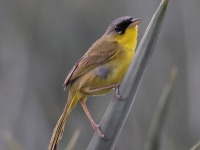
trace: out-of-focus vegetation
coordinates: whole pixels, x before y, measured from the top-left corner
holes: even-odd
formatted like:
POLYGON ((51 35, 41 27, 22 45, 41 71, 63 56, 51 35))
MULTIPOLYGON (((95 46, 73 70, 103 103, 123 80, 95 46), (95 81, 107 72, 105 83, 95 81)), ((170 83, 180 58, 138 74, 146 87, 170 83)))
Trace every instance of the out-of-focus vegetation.
POLYGON ((198 143, 193 146, 190 150, 196 150, 200 149, 200 140, 198 143))
POLYGON ((148 134, 145 145, 145 150, 159 150, 161 145, 160 143, 162 142, 161 138, 163 129, 164 127, 166 118, 168 113, 169 107, 171 101, 171 97, 173 90, 174 84, 177 77, 178 68, 175 66, 171 69, 171 72, 168 81, 165 86, 160 97, 157 105, 155 109, 155 111, 153 115, 152 121, 151 121, 149 129, 148 134))
MULTIPOLYGON (((40 150, 47 149, 51 134, 56 122, 64 107, 67 96, 67 92, 63 92, 62 84, 68 72, 76 61, 83 55, 93 42, 101 36, 105 31, 110 22, 121 16, 129 15, 141 18, 142 22, 139 29, 139 39, 141 38, 153 14, 160 2, 157 0, 137 0, 132 1, 128 0, 93 1, 89 0, 82 1, 62 0, 55 1, 49 0, 1 0, 0 3, 0 149, 4 150, 8 150, 10 147, 7 137, 8 134, 20 148, 31 150, 40 150)), ((116 150, 142 149, 144 145, 152 116, 170 69, 173 64, 177 64, 179 71, 179 75, 176 82, 172 96, 170 107, 162 137, 161 149, 180 150, 188 150, 194 143, 200 139, 200 103, 199 99, 200 95, 200 82, 199 78, 200 74, 200 50, 199 52, 200 44, 200 29, 199 31, 200 21, 199 17, 200 9, 200 2, 195 0, 181 0, 177 1, 170 1, 168 10, 156 48, 151 60, 145 72, 136 100, 117 144, 116 150)), ((64 137, 60 144, 60 149, 64 149, 72 137, 76 129, 81 132, 74 149, 81 150, 86 148, 94 132, 90 124, 81 107, 77 106, 72 113, 66 126, 64 137)), ((109 98, 114 93, 110 93, 102 97, 95 97, 89 98, 87 104, 96 122, 100 121, 109 103, 109 98)))

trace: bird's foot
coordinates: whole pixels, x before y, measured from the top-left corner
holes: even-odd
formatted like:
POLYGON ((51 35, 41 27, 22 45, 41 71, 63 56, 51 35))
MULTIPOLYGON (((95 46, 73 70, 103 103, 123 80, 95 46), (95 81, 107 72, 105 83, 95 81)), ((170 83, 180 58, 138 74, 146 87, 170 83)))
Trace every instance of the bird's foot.
POLYGON ((119 88, 120 84, 117 84, 115 87, 115 97, 119 100, 124 100, 124 98, 120 96, 122 95, 119 94, 119 88))
POLYGON ((120 96, 122 95, 119 94, 115 94, 115 98, 117 98, 119 100, 123 100, 126 99, 120 96))
POLYGON ((92 126, 93 128, 101 138, 104 138, 104 136, 101 132, 99 126, 100 125, 98 125, 93 122, 92 121, 92 126))

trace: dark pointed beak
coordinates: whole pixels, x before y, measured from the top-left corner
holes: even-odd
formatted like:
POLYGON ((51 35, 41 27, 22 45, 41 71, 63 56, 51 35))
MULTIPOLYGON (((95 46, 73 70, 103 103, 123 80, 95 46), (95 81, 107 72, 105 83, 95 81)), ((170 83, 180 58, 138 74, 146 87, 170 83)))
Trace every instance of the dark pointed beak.
POLYGON ((137 25, 141 22, 141 19, 139 18, 135 18, 131 20, 132 22, 129 26, 129 27, 133 27, 137 25))

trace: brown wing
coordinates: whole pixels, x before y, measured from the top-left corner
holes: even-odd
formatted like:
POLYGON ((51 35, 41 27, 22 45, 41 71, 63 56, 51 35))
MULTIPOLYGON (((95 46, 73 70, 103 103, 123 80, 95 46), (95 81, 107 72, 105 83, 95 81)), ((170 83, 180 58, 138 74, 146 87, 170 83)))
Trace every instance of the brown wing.
POLYGON ((98 39, 100 40, 96 41, 84 55, 74 66, 69 73, 65 80, 64 84, 65 88, 72 82, 81 76, 85 74, 96 67, 97 66, 106 63, 106 62, 114 57, 115 57, 119 50, 117 42, 114 42, 108 41, 104 39, 98 39))

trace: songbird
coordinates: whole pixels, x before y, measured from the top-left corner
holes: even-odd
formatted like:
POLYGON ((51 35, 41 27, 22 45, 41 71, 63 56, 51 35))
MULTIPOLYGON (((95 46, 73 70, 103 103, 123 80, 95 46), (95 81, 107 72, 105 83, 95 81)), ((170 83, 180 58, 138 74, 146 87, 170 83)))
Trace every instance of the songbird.
POLYGON ((115 20, 111 23, 106 31, 101 38, 98 39, 88 50, 81 58, 73 67, 66 78, 64 82, 64 86, 66 89, 69 84, 70 88, 68 95, 68 99, 65 107, 63 112, 58 121, 53 133, 49 146, 49 150, 56 150, 59 141, 62 137, 64 131, 64 127, 67 119, 70 113, 79 101, 82 107, 90 121, 92 126, 99 136, 103 138, 104 134, 100 131, 99 126, 95 123, 90 114, 85 103, 88 96, 96 96, 104 94, 108 92, 113 89, 115 89, 115 94, 117 98, 121 99, 119 92, 119 86, 123 78, 134 55, 137 41, 138 29, 138 24, 142 21, 138 18, 133 18, 129 16, 125 16, 115 20))

